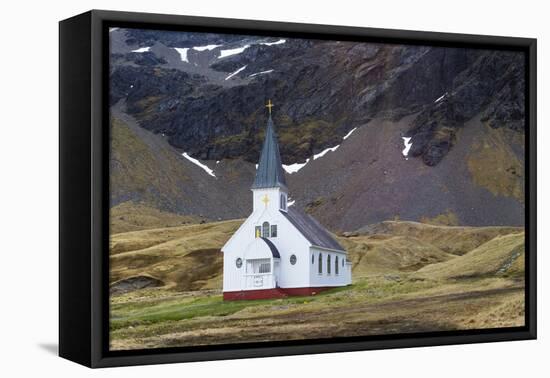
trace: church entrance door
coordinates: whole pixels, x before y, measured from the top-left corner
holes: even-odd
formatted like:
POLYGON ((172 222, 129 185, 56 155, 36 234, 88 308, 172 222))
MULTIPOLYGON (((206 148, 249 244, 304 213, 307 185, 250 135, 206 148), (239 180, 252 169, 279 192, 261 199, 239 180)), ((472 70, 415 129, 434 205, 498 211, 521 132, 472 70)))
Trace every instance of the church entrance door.
POLYGON ((246 260, 245 283, 246 289, 258 289, 275 288, 275 281, 273 271, 273 259, 265 258, 260 259, 250 259, 246 260))

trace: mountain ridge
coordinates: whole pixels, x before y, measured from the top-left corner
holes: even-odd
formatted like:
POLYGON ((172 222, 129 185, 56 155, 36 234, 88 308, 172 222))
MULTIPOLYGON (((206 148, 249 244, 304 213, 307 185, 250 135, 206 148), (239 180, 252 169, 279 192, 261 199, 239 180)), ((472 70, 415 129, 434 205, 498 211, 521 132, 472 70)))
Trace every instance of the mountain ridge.
POLYGON ((211 220, 247 217, 250 209, 252 183, 267 121, 264 99, 276 102, 273 117, 285 170, 292 201, 334 231, 353 231, 368 224, 394 219, 478 226, 522 226, 524 222, 524 56, 505 51, 415 46, 192 33, 140 32, 119 29, 111 33, 111 110, 117 130, 122 119, 140 142, 133 147, 124 144, 124 134, 113 146, 125 163, 124 168, 112 161, 111 206, 130 201, 147 204, 164 211, 211 220), (132 165, 141 153, 150 157, 138 167, 132 165))

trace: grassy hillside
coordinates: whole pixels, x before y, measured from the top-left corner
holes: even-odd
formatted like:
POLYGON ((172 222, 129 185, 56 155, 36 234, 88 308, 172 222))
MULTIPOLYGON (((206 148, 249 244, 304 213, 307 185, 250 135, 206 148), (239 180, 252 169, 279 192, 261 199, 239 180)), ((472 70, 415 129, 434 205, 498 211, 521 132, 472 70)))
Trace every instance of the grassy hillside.
POLYGON ((456 255, 461 255, 498 236, 520 232, 524 229, 521 227, 476 227, 454 226, 439 226, 407 221, 386 221, 374 225, 370 225, 360 229, 354 234, 361 235, 380 235, 405 236, 414 238, 430 244, 440 249, 445 252, 456 255))
POLYGON ((371 235, 373 236, 340 237, 339 240, 349 253, 349 257, 353 264, 353 274, 354 278, 382 273, 414 271, 426 265, 438 262, 447 261, 454 257, 431 244, 411 236, 371 235))
POLYGON ((111 236, 111 348, 127 349, 243 342, 400 333, 445 330, 519 326, 524 324, 524 234, 521 229, 501 227, 482 228, 434 226, 411 222, 385 222, 353 234, 337 237, 347 250, 352 263, 353 282, 351 286, 332 289, 315 296, 253 301, 223 301, 221 293, 222 279, 222 246, 241 224, 242 219, 201 224, 190 224, 118 233, 111 236))
POLYGON ((181 215, 162 211, 144 204, 128 201, 119 204, 111 208, 110 213, 110 230, 111 234, 155 228, 163 228, 183 225, 193 223, 200 223, 201 219, 198 217, 181 215))
POLYGON ((521 276, 524 272, 525 236, 524 232, 510 234, 496 237, 465 254, 457 257, 452 260, 434 264, 424 267, 418 271, 418 274, 427 277, 441 279, 453 278, 451 279, 507 275, 510 276, 521 276))
MULTIPOLYGON (((354 278, 394 272, 425 272, 436 277, 450 278, 452 274, 445 276, 437 270, 462 272, 465 276, 469 275, 468 263, 476 269, 483 269, 489 273, 496 273, 489 267, 500 266, 514 256, 512 263, 523 254, 516 255, 523 244, 524 235, 519 228, 505 227, 487 227, 483 228, 436 226, 412 222, 391 221, 382 223, 348 236, 339 236, 338 240, 348 251, 352 266, 354 278), (463 258, 455 257, 463 254, 463 258)), ((110 242, 111 264, 111 283, 143 275, 156 279, 168 288, 177 288, 181 290, 221 289, 222 257, 220 249, 241 224, 242 220, 226 221, 158 228, 113 234, 110 242)), ((180 218, 162 217, 155 224, 170 222, 179 222, 180 218)))
POLYGON ((110 282, 114 283, 134 277, 144 276, 153 278, 161 282, 164 288, 181 290, 214 289, 221 288, 222 255, 220 249, 228 238, 235 232, 242 222, 241 220, 219 222, 153 229, 123 233, 112 235, 110 242, 110 282))

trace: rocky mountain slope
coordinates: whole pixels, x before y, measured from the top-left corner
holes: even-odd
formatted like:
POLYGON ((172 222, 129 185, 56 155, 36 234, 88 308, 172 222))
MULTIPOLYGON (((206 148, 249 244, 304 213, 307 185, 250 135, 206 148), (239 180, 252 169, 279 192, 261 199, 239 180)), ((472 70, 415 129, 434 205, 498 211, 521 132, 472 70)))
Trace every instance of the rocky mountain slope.
MULTIPOLYGON (((216 173, 209 174, 201 167, 168 144, 162 134, 155 134, 140 127, 135 119, 121 110, 123 104, 112 107, 111 115, 111 139, 110 178, 111 207, 129 203, 143 204, 170 213, 177 213, 190 216, 189 221, 195 222, 234 218, 250 211, 252 207, 243 184, 250 181, 255 171, 254 166, 239 159, 224 160, 216 164, 216 173), (231 199, 226 193, 232 193, 231 199)), ((134 206, 124 212, 128 219, 132 213, 141 213, 141 206, 134 206)), ((157 213, 157 217, 164 218, 157 213)))
POLYGON ((245 217, 250 209, 250 188, 266 122, 265 100, 271 99, 275 102, 274 116, 282 157, 295 206, 301 206, 335 231, 351 231, 371 223, 395 218, 452 224, 483 225, 523 225, 524 209, 524 58, 521 52, 382 44, 228 35, 118 29, 111 31, 111 98, 114 139, 121 138, 113 150, 123 165, 111 160, 114 177, 111 182, 113 206, 126 201, 142 202, 167 211, 214 220, 245 217), (126 136, 115 131, 130 127, 137 144, 124 143, 126 136), (145 159, 140 144, 146 145, 149 157, 145 159))

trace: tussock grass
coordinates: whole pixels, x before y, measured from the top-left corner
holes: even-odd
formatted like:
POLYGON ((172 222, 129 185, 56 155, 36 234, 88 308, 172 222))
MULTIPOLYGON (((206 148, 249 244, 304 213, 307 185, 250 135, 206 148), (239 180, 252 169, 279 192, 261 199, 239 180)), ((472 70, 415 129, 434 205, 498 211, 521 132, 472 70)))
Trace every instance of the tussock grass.
POLYGON ((219 250, 241 224, 242 220, 154 228, 114 234, 111 238, 111 283, 115 285, 131 277, 146 276, 162 281, 162 286, 119 293, 111 297, 110 346, 117 350, 161 347, 361 335, 440 330, 518 326, 524 323, 523 275, 524 271, 524 234, 521 228, 505 227, 453 227, 428 225, 414 222, 384 222, 347 236, 337 237, 349 252, 353 270, 353 285, 324 291, 314 296, 246 301, 224 301, 221 294, 222 278, 222 254, 219 250))
POLYGON ((520 233, 498 236, 462 256, 459 256, 450 261, 443 262, 424 267, 417 272, 419 276, 442 279, 442 278, 451 279, 492 276, 500 276, 504 275, 515 276, 521 276, 524 272, 524 268, 520 265, 524 258, 525 246, 525 234, 522 232, 520 233))
POLYGON ((154 228, 162 228, 179 226, 187 224, 200 223, 199 217, 182 215, 162 211, 144 204, 127 201, 110 208, 110 230, 111 234, 116 234, 125 232, 136 231, 154 228))
POLYGON ((221 288, 221 274, 223 259, 220 249, 241 224, 243 220, 233 220, 212 223, 153 229, 116 234, 111 236, 110 245, 110 280, 111 284, 121 280, 140 275, 146 275, 162 281, 166 288, 176 288, 180 290, 215 289, 221 288))
POLYGON ((400 236, 374 235, 372 236, 360 236, 344 238, 339 239, 348 252, 353 265, 353 273, 354 277, 358 277, 381 273, 401 271, 414 271, 426 265, 438 262, 446 261, 454 257, 431 244, 410 236, 400 236))
POLYGON ((482 244, 498 236, 522 232, 524 228, 520 227, 492 226, 486 227, 450 226, 424 224, 424 223, 408 221, 385 221, 378 224, 368 226, 358 230, 356 234, 369 236, 378 235, 403 236, 414 238, 438 248, 445 252, 456 255, 462 255, 472 250, 482 244))

